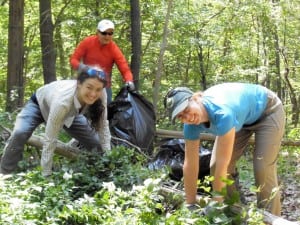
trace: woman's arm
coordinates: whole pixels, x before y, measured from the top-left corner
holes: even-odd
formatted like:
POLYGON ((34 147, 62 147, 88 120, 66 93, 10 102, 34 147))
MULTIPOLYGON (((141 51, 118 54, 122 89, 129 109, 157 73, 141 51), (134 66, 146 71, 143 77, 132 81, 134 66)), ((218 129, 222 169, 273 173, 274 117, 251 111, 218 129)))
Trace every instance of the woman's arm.
POLYGON ((217 136, 215 141, 215 145, 214 147, 216 152, 215 159, 216 161, 214 173, 213 190, 219 192, 223 191, 221 190, 227 185, 221 180, 227 178, 227 172, 228 168, 232 155, 233 148, 235 137, 235 128, 232 128, 232 129, 222 136, 217 136))
POLYGON ((199 152, 200 140, 185 140, 185 156, 183 168, 184 181, 184 185, 186 197, 186 203, 188 204, 192 204, 196 202, 197 184, 199 169, 199 152))
POLYGON ((65 115, 67 115, 68 110, 67 108, 60 105, 50 107, 50 111, 49 114, 47 122, 46 120, 45 135, 45 141, 43 147, 41 158, 41 161, 42 173, 44 176, 48 176, 52 174, 52 167, 54 150, 55 150, 57 143, 57 137, 60 130, 63 126, 65 115))

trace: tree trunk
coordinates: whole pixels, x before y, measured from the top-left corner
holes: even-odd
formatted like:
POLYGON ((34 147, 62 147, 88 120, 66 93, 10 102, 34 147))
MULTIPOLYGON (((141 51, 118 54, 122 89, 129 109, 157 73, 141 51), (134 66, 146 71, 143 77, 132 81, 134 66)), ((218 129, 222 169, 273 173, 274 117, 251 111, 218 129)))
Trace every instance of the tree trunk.
POLYGON ((132 47, 131 66, 131 70, 133 74, 135 83, 135 86, 138 91, 139 87, 139 73, 140 69, 141 53, 141 36, 140 15, 140 11, 139 0, 132 0, 130 1, 131 9, 131 39, 132 47))
MULTIPOLYGON (((75 159, 80 152, 81 151, 76 148, 74 148, 60 141, 58 141, 57 144, 57 146, 54 152, 70 159, 75 159)), ((44 139, 41 137, 36 135, 32 135, 27 142, 27 144, 37 148, 41 150, 44 143, 44 139)), ((7 140, 10 136, 11 132, 9 129, 4 127, 0 125, 0 140, 7 141, 7 140)))
POLYGON ((279 38, 278 36, 277 29, 276 31, 275 29, 273 37, 274 35, 275 59, 275 68, 276 78, 275 83, 276 81, 276 86, 277 94, 280 99, 282 99, 282 95, 281 90, 282 92, 281 76, 280 71, 281 71, 280 54, 279 38))
POLYGON ((40 10, 40 35, 42 54, 43 76, 44 74, 44 84, 49 83, 55 80, 56 80, 56 72, 55 68, 56 62, 56 54, 53 40, 54 26, 51 19, 52 15, 51 10, 51 0, 39 0, 40 10))
POLYGON ((163 69, 163 58, 165 50, 167 46, 168 29, 168 25, 170 17, 170 15, 172 7, 173 0, 169 0, 168 3, 167 13, 166 15, 163 32, 163 39, 161 44, 160 53, 158 58, 158 62, 157 71, 155 77, 154 87, 153 96, 153 103, 155 114, 157 111, 157 107, 159 96, 160 83, 163 69))
MULTIPOLYGON (((75 159, 80 152, 78 149, 71 147, 60 141, 58 141, 57 144, 55 151, 55 153, 70 159, 75 159)), ((28 144, 39 149, 42 149, 44 143, 44 139, 41 137, 34 135, 33 134, 27 142, 27 144, 28 144)))
POLYGON ((197 51, 199 63, 201 78, 200 83, 201 87, 203 90, 207 89, 206 71, 205 68, 204 64, 205 64, 204 60, 203 49, 201 44, 199 42, 198 46, 198 50, 197 51))
MULTIPOLYGON (((156 133, 157 137, 162 138, 184 138, 183 134, 184 133, 180 131, 166 130, 160 129, 156 129, 156 133)), ((213 141, 215 140, 215 136, 211 134, 205 133, 201 133, 199 138, 204 141, 213 141)), ((300 141, 284 140, 283 139, 281 144, 287 146, 300 146, 300 141)), ((255 144, 255 141, 253 136, 249 139, 248 143, 251 144, 255 144)))
MULTIPOLYGON (((72 3, 72 0, 67 0, 69 1, 64 1, 64 5, 61 7, 59 12, 56 17, 54 25, 55 33, 55 41, 56 51, 55 51, 58 56, 58 65, 56 65, 56 71, 62 78, 63 79, 67 79, 73 76, 70 74, 70 70, 69 57, 66 53, 63 45, 64 41, 63 37, 62 36, 62 22, 64 19, 63 17, 66 12, 65 11, 69 6, 70 3, 72 3)), ((100 9, 99 8, 96 1, 96 9, 100 9)), ((97 15, 100 14, 96 10, 97 15)))
POLYGON ((300 111, 298 105, 299 105, 300 95, 297 100, 297 96, 296 91, 295 89, 292 84, 292 83, 289 78, 290 67, 289 65, 288 58, 285 53, 287 51, 283 50, 281 52, 285 66, 285 69, 283 75, 284 80, 289 92, 290 99, 292 106, 291 105, 292 111, 292 122, 296 128, 299 121, 299 117, 300 111))
POLYGON ((15 0, 13 1, 9 1, 9 18, 8 51, 8 57, 7 84, 6 111, 11 112, 15 110, 19 107, 23 106, 24 92, 23 65, 24 67, 24 0, 15 0))
POLYGON ((68 58, 63 46, 63 38, 61 34, 61 25, 59 22, 56 27, 56 32, 55 37, 57 49, 57 53, 59 58, 58 62, 57 69, 58 74, 63 78, 61 79, 67 79, 71 77, 70 74, 69 69, 70 67, 68 62, 68 58))

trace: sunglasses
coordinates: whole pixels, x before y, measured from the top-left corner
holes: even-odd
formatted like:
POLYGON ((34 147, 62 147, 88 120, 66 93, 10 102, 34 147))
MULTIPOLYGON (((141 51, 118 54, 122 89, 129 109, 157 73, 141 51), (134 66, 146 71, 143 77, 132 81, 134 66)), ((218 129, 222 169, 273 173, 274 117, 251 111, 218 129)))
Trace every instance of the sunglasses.
POLYGON ((103 32, 99 31, 101 35, 106 36, 107 35, 112 36, 113 34, 113 32, 103 32))
POLYGON ((89 69, 87 72, 87 74, 91 77, 97 77, 102 81, 105 83, 106 83, 106 76, 104 72, 99 70, 93 69, 89 69))

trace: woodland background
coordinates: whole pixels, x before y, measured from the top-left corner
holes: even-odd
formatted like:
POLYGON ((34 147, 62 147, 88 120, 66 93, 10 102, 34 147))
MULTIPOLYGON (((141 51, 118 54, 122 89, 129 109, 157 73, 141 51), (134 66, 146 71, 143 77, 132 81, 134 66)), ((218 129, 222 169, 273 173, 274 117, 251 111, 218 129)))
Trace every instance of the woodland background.
MULTIPOLYGON (((13 120, 7 119, 21 108, 29 97, 39 86, 57 79, 72 79, 74 74, 69 63, 69 58, 77 44, 85 37, 96 32, 97 23, 104 18, 111 19, 115 24, 114 39, 125 55, 131 67, 138 90, 153 103, 157 118, 157 128, 180 129, 180 125, 170 123, 163 108, 162 99, 171 87, 187 86, 194 90, 204 90, 212 85, 224 82, 236 81, 262 84, 276 92, 283 102, 287 113, 285 140, 299 141, 300 85, 299 75, 300 63, 300 14, 300 0, 250 0, 170 0, 166 1, 156 0, 132 1, 82 0, 38 0, 0 0, 0 41, 2 48, 0 48, 0 123, 13 127, 13 120)), ((299 198, 299 192, 295 194, 298 183, 294 178, 295 172, 299 166, 299 149, 286 147, 281 161, 280 173, 288 176, 288 182, 295 186, 285 189, 291 191, 284 197, 299 198), (292 172, 285 168, 286 165, 294 166, 292 172)), ((113 91, 115 96, 124 84, 116 67, 113 71, 113 91)), ((297 209, 297 202, 292 202, 295 208, 286 208, 285 218, 300 219, 299 213, 291 216, 289 212, 297 209)), ((97 185, 95 179, 88 182, 97 185)), ((29 175, 35 179, 37 175, 29 175)))
MULTIPOLYGON (((131 66, 139 91, 153 103, 158 115, 158 122, 162 117, 161 100, 170 87, 187 86, 195 90, 201 90, 218 83, 230 81, 250 82, 263 84, 277 93, 286 106, 288 127, 297 127, 299 115, 299 80, 296 76, 299 72, 299 13, 300 1, 235 1, 231 0, 225 1, 180 1, 137 1, 112 1, 59 0, 51 2, 50 0, 30 1, 11 1, 1 0, 0 4, 1 18, 1 27, 0 72, 0 102, 2 111, 11 111, 22 105, 36 88, 53 80, 72 78, 74 73, 69 66, 69 58, 77 44, 85 37, 95 33, 97 24, 103 18, 111 19, 116 25, 114 39, 123 51, 131 66)), ((118 70, 113 71, 115 95, 122 84, 118 70)))

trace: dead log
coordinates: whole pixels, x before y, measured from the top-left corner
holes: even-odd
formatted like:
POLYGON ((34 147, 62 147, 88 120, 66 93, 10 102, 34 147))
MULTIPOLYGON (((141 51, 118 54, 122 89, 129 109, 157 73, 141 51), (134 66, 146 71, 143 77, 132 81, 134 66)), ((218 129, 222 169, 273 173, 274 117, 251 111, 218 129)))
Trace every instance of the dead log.
MULTIPOLYGON (((56 145, 55 153, 70 159, 75 159, 80 151, 79 150, 68 145, 60 141, 57 141, 57 147, 56 145)), ((44 140, 42 137, 34 135, 33 134, 27 142, 27 144, 37 148, 42 149, 43 143, 44 145, 44 140)))
MULTIPOLYGON (((70 159, 75 159, 80 151, 76 148, 74 148, 60 141, 57 142, 57 148, 56 146, 55 153, 70 159)), ((35 147, 41 150, 44 143, 44 139, 41 137, 36 135, 32 135, 27 142, 28 145, 35 147)), ((5 141, 7 140, 11 133, 11 130, 0 125, 0 137, 5 141)))
MULTIPOLYGON (((268 224, 269 225, 300 225, 300 223, 296 222, 289 221, 285 219, 274 215, 264 210, 262 210, 258 209, 261 214, 262 214, 264 218, 263 219, 264 223, 268 224)), ((161 186, 159 190, 159 193, 164 196, 167 196, 171 194, 176 194, 182 196, 182 199, 184 199, 184 195, 185 195, 184 191, 177 189, 169 187, 163 186, 161 186)), ((244 211, 246 207, 240 204, 235 204, 231 206, 230 207, 230 211, 235 214, 240 214, 244 211)), ((203 196, 199 195, 197 195, 196 198, 198 203, 201 201, 206 201, 203 196)))
MULTIPOLYGON (((181 131, 166 130, 162 129, 156 129, 156 133, 157 137, 164 138, 183 138, 183 132, 181 131)), ((215 140, 215 136, 210 134, 208 134, 204 133, 200 135, 200 139, 203 140, 211 141, 215 140)))
MULTIPOLYGON (((160 129, 156 129, 156 133, 157 137, 162 138, 183 138, 183 132, 181 131, 177 131, 160 129)), ((295 141, 283 139, 282 141, 282 145, 287 146, 300 146, 300 141, 295 141)), ((206 141, 213 141, 215 140, 215 136, 211 134, 202 133, 201 135, 200 133, 200 139, 206 141)), ((249 144, 254 144, 254 137, 252 136, 249 141, 249 144)))

